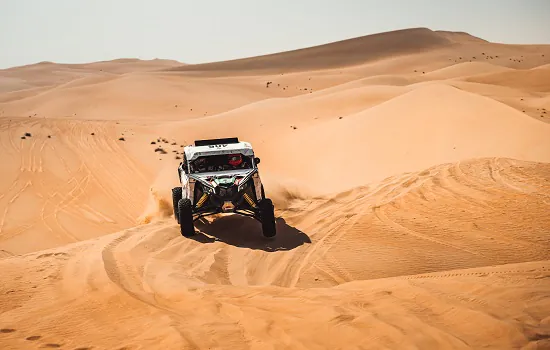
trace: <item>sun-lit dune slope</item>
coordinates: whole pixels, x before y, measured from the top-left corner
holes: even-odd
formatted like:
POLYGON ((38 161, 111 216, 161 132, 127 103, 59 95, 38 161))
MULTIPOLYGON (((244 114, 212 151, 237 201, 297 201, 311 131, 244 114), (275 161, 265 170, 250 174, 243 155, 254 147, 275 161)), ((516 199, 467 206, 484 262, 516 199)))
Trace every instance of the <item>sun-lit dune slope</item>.
POLYGON ((156 173, 147 168, 127 151, 127 147, 139 149, 132 141, 132 132, 117 132, 114 123, 93 123, 75 120, 31 120, 25 118, 16 120, 0 119, 0 238, 0 248, 12 253, 23 253, 58 246, 117 231, 136 224, 137 219, 144 209, 150 185, 156 173), (127 137, 127 141, 117 140, 121 137, 127 137))
POLYGON ((309 257, 297 284, 311 287, 319 279, 326 285, 354 280, 368 279, 527 261, 546 260, 550 258, 550 218, 545 214, 550 208, 550 166, 546 163, 533 163, 491 158, 439 165, 420 172, 391 177, 371 187, 359 188, 326 200, 313 200, 307 207, 308 215, 293 215, 296 208, 303 208, 304 203, 289 206, 287 222, 292 225, 295 217, 298 223, 308 220, 309 226, 296 225, 305 233, 313 232, 312 239, 321 241, 309 257), (327 232, 327 236, 317 237, 321 232, 327 232))
MULTIPOLYGON (((330 181, 336 176, 344 178, 336 186, 353 186, 365 181, 373 181, 401 172, 419 170, 430 165, 478 157, 497 156, 546 162, 550 160, 550 126, 531 119, 511 108, 494 100, 469 93, 445 85, 431 84, 419 88, 369 109, 342 119, 334 119, 327 123, 291 134, 284 139, 287 149, 300 149, 300 157, 288 160, 288 168, 280 168, 282 172, 300 168, 315 174, 316 185, 332 187, 335 181, 330 181), (324 171, 327 158, 338 164, 334 171, 324 171), (322 147, 328 139, 333 147, 322 147), (316 156, 322 150, 323 157, 316 156)), ((275 163, 283 163, 284 154, 280 155, 275 163)))
POLYGON ((458 78, 490 73, 495 74, 510 71, 510 68, 492 64, 487 62, 463 62, 430 72, 423 76, 423 79, 436 80, 440 80, 458 78))
POLYGON ((177 61, 156 59, 152 60, 124 59, 119 59, 115 60, 80 64, 65 64, 61 63, 45 62, 0 70, 0 93, 44 86, 53 86, 65 83, 72 80, 99 74, 102 75, 121 74, 135 72, 150 71, 162 69, 174 66, 182 66, 182 63, 177 61))
POLYGON ((197 224, 201 232, 195 241, 173 250, 174 254, 167 253, 166 246, 159 247, 167 261, 196 267, 195 273, 188 272, 196 282, 245 285, 275 285, 289 287, 327 287, 351 281, 510 263, 550 259, 550 218, 544 214, 550 209, 550 164, 523 162, 507 159, 489 158, 440 165, 418 172, 394 176, 368 187, 360 187, 346 192, 314 199, 294 199, 278 187, 267 187, 268 193, 277 203, 279 237, 272 242, 261 240, 259 223, 251 219, 234 216, 221 217, 208 224, 197 224), (508 219, 513 212, 515 220, 508 219))
POLYGON ((29 96, 16 92, 4 95, 5 104, 0 104, 0 108, 6 116, 23 115, 30 115, 38 117, 61 117, 76 116, 85 119, 107 120, 120 119, 137 120, 143 118, 155 120, 177 120, 201 117, 218 113, 269 97, 276 92, 266 89, 264 84, 255 81, 229 80, 220 79, 216 81, 197 78, 182 79, 168 75, 133 74, 116 77, 90 77, 70 82, 29 96))
MULTIPOLYGON (((439 83, 425 83, 407 92, 391 89, 385 94, 377 95, 376 91, 360 90, 350 98, 356 99, 340 106, 338 102, 327 97, 327 105, 313 97, 304 97, 303 106, 327 106, 327 112, 318 112, 319 119, 315 119, 316 114, 305 111, 301 113, 284 112, 285 103, 266 102, 237 111, 164 128, 166 132, 174 136, 186 133, 192 138, 213 137, 217 135, 237 132, 244 139, 250 140, 267 160, 261 167, 275 177, 297 179, 303 188, 311 189, 313 195, 349 189, 399 173, 421 170, 432 165, 472 158, 495 156, 546 162, 550 161, 550 125, 535 120, 512 108, 488 98, 439 83), (369 104, 369 98, 377 96, 381 99, 377 105, 362 109, 369 104), (353 113, 338 116, 337 109, 353 113)), ((346 101, 341 93, 341 101, 346 101)))
POLYGON ((520 89, 529 91, 550 93, 550 67, 537 67, 529 70, 516 70, 504 72, 488 73, 472 77, 466 78, 465 81, 494 85, 501 85, 520 89))
POLYGON ((550 302, 548 298, 550 219, 543 214, 550 210, 550 165, 493 158, 436 166, 422 172, 395 176, 371 187, 365 187, 331 197, 292 201, 278 220, 279 236, 271 242, 260 238, 259 224, 245 217, 221 217, 209 225, 199 225, 200 232, 194 239, 182 239, 175 223, 170 219, 63 247, 0 260, 0 313, 0 340, 6 349, 55 344, 70 348, 158 347, 167 348, 302 348, 315 349, 362 346, 368 348, 408 346, 446 348, 510 348, 548 345, 550 302))
MULTIPOLYGON (((111 262, 110 246, 97 246, 106 254, 81 254, 81 258, 63 253, 46 253, 32 257, 29 269, 42 270, 46 278, 37 278, 36 272, 30 271, 10 285, 16 290, 0 301, 0 307, 7 322, 0 316, 1 326, 0 339, 5 350, 40 347, 58 347, 75 349, 148 348, 179 349, 205 348, 216 349, 249 349, 253 348, 318 349, 353 348, 371 349, 404 347, 451 349, 508 349, 512 348, 543 349, 548 348, 549 320, 548 279, 550 275, 550 261, 507 265, 393 279, 358 282, 335 289, 287 289, 272 287, 249 288, 206 285, 182 287, 178 280, 186 271, 159 277, 144 286, 132 268, 133 260, 111 262), (19 303, 19 307, 11 308, 9 302, 19 303), (99 267, 90 270, 86 266, 99 267)), ((13 279, 21 276, 17 268, 21 261, 13 260, 1 264, 5 275, 13 279)), ((3 285, 2 293, 10 292, 3 285)))

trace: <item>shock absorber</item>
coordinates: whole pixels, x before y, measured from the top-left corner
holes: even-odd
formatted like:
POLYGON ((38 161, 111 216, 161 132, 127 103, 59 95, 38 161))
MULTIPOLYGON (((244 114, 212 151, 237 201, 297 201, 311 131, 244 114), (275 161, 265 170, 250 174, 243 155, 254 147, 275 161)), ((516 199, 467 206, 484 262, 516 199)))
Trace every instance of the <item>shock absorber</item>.
POLYGON ((256 208, 256 204, 252 198, 247 194, 249 193, 244 193, 243 196, 244 198, 251 207, 256 208))

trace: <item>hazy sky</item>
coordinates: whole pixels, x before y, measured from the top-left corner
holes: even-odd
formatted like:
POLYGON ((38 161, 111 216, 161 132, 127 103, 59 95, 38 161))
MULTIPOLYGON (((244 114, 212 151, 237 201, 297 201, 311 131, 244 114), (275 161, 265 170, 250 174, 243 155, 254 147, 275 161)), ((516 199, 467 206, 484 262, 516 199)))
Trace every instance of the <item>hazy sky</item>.
POLYGON ((507 43, 550 43, 550 0, 332 0, 156 0, 152 1, 132 0, 0 0, 0 68, 46 61, 76 63, 132 57, 144 59, 167 58, 189 63, 199 63, 245 57, 299 48, 380 32, 413 27, 426 27, 436 30, 464 31, 491 41, 507 43))

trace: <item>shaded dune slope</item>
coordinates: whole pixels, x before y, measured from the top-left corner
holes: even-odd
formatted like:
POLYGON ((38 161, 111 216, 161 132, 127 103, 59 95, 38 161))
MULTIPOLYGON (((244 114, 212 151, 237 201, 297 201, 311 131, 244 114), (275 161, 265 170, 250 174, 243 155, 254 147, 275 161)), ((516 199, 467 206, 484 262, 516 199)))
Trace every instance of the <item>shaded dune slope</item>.
POLYGON ((447 46, 453 44, 450 40, 427 28, 415 28, 382 33, 330 43, 328 44, 274 54, 235 60, 169 68, 168 71, 231 71, 235 70, 266 71, 290 71, 324 69, 354 65, 373 60, 379 59, 447 46))

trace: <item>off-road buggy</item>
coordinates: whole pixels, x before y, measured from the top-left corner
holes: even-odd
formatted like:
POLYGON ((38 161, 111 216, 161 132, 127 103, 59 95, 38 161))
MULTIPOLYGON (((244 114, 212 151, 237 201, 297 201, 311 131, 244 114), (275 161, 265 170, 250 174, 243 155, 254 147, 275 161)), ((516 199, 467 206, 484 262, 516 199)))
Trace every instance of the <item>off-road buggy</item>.
POLYGON ((258 166, 260 159, 255 156, 251 145, 247 142, 242 142, 234 138, 196 140, 193 145, 184 147, 183 159, 178 168, 178 175, 181 185, 172 189, 173 204, 175 217, 180 226, 182 235, 187 237, 195 235, 194 222, 206 216, 221 213, 235 213, 253 218, 261 222, 264 237, 274 237, 276 233, 273 202, 265 196, 265 192, 260 178, 258 166))

